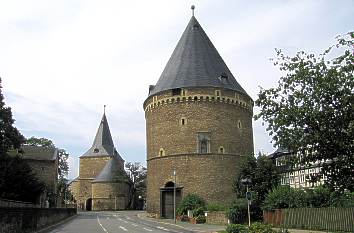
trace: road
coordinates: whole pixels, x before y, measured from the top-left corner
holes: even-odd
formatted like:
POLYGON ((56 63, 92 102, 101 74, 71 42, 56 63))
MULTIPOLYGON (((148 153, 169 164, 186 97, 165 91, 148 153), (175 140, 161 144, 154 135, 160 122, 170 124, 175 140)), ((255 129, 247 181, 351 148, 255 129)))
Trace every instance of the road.
POLYGON ((111 212, 105 211, 107 212, 79 212, 77 217, 70 221, 59 226, 49 233, 151 233, 185 233, 208 232, 213 232, 213 229, 208 229, 207 226, 199 226, 199 228, 191 224, 183 226, 173 224, 173 223, 159 221, 137 216, 143 213, 138 211, 127 211, 111 212))

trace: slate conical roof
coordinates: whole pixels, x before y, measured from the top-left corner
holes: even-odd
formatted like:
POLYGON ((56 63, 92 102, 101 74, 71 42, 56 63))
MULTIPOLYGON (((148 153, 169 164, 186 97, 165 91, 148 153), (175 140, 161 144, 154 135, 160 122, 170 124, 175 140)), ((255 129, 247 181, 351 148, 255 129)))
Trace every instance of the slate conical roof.
POLYGON ((112 157, 106 164, 105 166, 99 174, 94 180, 93 182, 119 182, 120 180, 118 176, 121 175, 125 175, 125 170, 120 167, 119 166, 119 162, 117 158, 118 157, 112 157))
POLYGON ((105 113, 104 113, 101 121, 99 126, 93 143, 91 147, 83 156, 112 156, 116 155, 120 157, 114 146, 114 145, 110 131, 105 113))
POLYGON ((193 15, 187 26, 174 51, 160 77, 158 81, 154 87, 150 88, 149 96, 153 95, 162 91, 176 88, 197 87, 217 87, 229 89, 241 92, 242 93, 247 94, 243 88, 238 83, 212 43, 195 17, 193 15))

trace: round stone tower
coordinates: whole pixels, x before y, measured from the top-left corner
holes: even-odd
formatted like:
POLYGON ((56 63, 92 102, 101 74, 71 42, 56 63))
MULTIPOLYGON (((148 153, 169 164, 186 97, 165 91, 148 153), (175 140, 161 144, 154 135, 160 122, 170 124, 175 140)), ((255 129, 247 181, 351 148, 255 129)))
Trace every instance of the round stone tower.
POLYGON ((232 185, 241 157, 253 153, 253 135, 252 131, 253 101, 236 80, 194 16, 193 15, 156 85, 149 88, 149 95, 144 104, 147 138, 147 166, 148 170, 147 183, 147 211, 157 217, 173 218, 173 190, 176 185, 176 197, 177 203, 187 194, 192 193, 200 196, 210 203, 226 203, 235 198, 232 185))

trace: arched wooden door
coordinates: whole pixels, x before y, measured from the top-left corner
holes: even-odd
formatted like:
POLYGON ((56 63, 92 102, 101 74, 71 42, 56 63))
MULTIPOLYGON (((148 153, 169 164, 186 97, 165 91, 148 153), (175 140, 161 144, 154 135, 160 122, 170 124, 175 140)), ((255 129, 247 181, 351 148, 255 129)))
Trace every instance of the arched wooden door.
POLYGON ((86 209, 87 211, 91 211, 92 209, 92 198, 90 198, 86 200, 86 209))

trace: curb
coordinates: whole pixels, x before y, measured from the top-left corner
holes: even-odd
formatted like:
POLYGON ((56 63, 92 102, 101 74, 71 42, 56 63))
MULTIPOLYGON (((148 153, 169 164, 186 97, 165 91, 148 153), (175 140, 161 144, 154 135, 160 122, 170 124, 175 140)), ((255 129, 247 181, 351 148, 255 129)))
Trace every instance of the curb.
POLYGON ((46 227, 34 232, 35 233, 46 233, 53 230, 61 225, 63 225, 63 224, 68 222, 71 221, 79 215, 76 214, 72 216, 71 216, 60 221, 52 225, 46 227))

